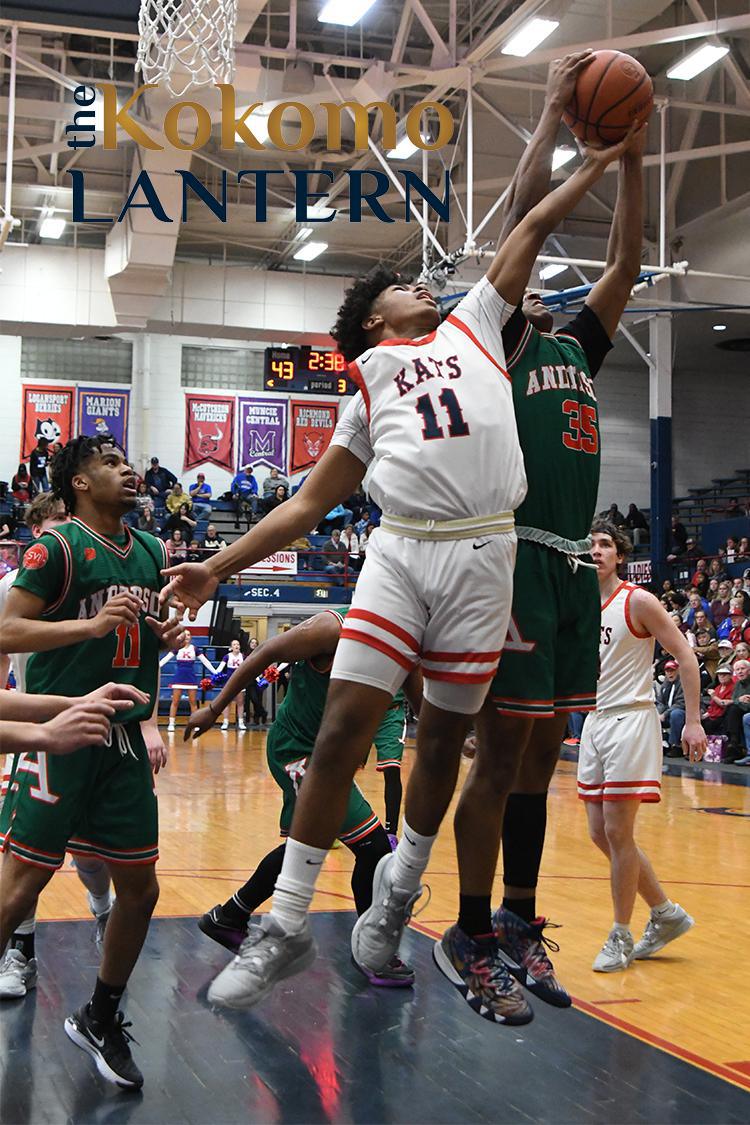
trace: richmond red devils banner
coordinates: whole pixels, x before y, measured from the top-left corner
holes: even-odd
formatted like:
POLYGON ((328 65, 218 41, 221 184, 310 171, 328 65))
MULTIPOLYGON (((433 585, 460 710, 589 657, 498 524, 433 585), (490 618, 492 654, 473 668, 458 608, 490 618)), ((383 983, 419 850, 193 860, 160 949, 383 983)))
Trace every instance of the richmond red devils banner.
POLYGON ((315 466, 329 445, 336 425, 337 415, 337 404, 292 400, 290 404, 291 414, 291 434, 290 472, 295 473, 307 470, 315 466))
POLYGON ((23 409, 20 460, 26 462, 31 452, 35 448, 40 437, 46 438, 50 444, 50 448, 66 444, 72 435, 74 387, 61 385, 36 385, 24 384, 23 389, 23 409))
POLYGON ((184 471, 205 463, 212 463, 234 474, 234 421, 235 397, 226 397, 186 394, 186 427, 184 471))

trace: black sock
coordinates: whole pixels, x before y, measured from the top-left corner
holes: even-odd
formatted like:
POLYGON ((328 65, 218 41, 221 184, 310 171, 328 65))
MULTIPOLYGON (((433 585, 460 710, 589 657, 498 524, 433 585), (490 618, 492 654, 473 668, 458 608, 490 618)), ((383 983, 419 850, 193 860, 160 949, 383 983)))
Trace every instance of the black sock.
POLYGON ((14 933, 11 937, 9 943, 9 948, 19 950, 28 961, 35 957, 35 932, 33 931, 27 934, 14 933))
POLYGON ((112 986, 103 982, 97 977, 94 991, 88 1006, 88 1013, 93 1020, 99 1023, 109 1024, 113 1022, 126 986, 112 986))
POLYGON ((392 766, 383 770, 385 791, 385 832, 397 834, 402 796, 401 768, 392 766))
POLYGON ((492 933, 491 912, 491 900, 489 895, 485 896, 480 895, 476 896, 459 894, 459 911, 458 924, 461 930, 471 937, 492 933))
POLYGON ((536 909, 535 896, 520 898, 509 898, 505 896, 502 904, 504 909, 511 911, 526 922, 531 923, 536 919, 536 909))
POLYGON ((245 926, 250 915, 263 903, 272 896, 276 881, 281 871, 285 852, 285 844, 281 844, 261 860, 255 871, 244 885, 221 908, 226 920, 239 926, 245 926))
POLYGON ((377 828, 360 841, 346 845, 356 858, 351 880, 351 885, 357 912, 360 916, 372 903, 373 880, 376 866, 382 857, 391 853, 390 844, 384 828, 379 824, 377 828))

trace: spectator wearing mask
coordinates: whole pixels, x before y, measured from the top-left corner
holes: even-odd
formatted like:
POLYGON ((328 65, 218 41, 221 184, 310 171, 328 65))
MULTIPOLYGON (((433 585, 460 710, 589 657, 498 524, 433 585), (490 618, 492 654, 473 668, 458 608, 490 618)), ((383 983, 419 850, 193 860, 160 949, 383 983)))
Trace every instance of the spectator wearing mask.
POLYGON ((278 487, 285 487, 288 497, 289 493, 289 480, 280 474, 277 468, 271 468, 268 476, 263 482, 263 500, 269 499, 275 494, 278 487))
POLYGON ((729 616, 731 587, 728 581, 720 581, 718 588, 718 595, 716 599, 711 602, 710 611, 714 626, 718 629, 722 622, 729 616))
POLYGON ((263 503, 264 514, 268 514, 283 503, 288 499, 288 491, 285 485, 279 485, 272 494, 264 498, 263 503))
POLYGON ((638 508, 635 503, 630 503, 627 515, 625 518, 625 526, 632 532, 631 537, 634 545, 637 546, 643 543, 648 543, 650 537, 649 526, 645 516, 638 508))
POLYGON ((718 682, 715 687, 708 689, 709 703, 700 720, 707 735, 727 735, 727 710, 732 701, 733 690, 735 685, 732 666, 728 664, 720 664, 717 669, 716 676, 718 682))
POLYGON ((716 671, 720 661, 720 654, 717 641, 706 629, 698 628, 696 635, 696 643, 695 650, 696 654, 703 663, 707 672, 711 682, 715 681, 716 671))
POLYGON ((249 530, 251 517, 257 516, 258 504, 258 485, 253 473, 253 467, 248 464, 234 477, 231 487, 231 493, 235 503, 235 529, 239 529, 239 523, 241 515, 245 516, 249 530))
POLYGON ((735 680, 732 695, 732 701, 726 711, 726 722, 729 739, 728 758, 725 760, 739 762, 744 765, 750 765, 750 754, 748 754, 743 730, 745 717, 750 715, 750 662, 745 659, 736 659, 733 666, 733 672, 735 680))
POLYGON ((144 480, 149 492, 155 500, 162 501, 177 482, 175 475, 160 465, 158 457, 151 457, 150 467, 145 474, 144 480))
POLYGON ((212 494, 211 486, 206 482, 205 474, 198 472, 196 482, 189 486, 189 496, 192 503, 193 511, 198 519, 208 519, 212 512, 211 500, 212 494))
POLYGON ((172 513, 167 520, 164 526, 164 531, 172 533, 176 530, 180 530, 182 539, 186 544, 190 544, 193 538, 194 532, 197 522, 192 516, 190 506, 184 501, 180 506, 178 510, 172 513))
POLYGON ((678 662, 669 659, 664 666, 665 679, 657 691, 656 705, 668 742, 667 757, 682 757, 681 735, 685 722, 685 706, 684 691, 680 680, 678 662))
POLYGON ((29 472, 31 480, 31 490, 34 495, 51 490, 48 475, 48 469, 50 458, 49 441, 43 437, 39 437, 37 445, 32 451, 29 458, 29 472))
POLYGON ((209 553, 213 553, 227 548, 227 544, 224 539, 219 536, 215 527, 213 524, 209 524, 207 528, 205 538, 202 545, 203 553, 203 559, 209 557, 209 553))
POLYGON ((179 562, 183 562, 187 560, 187 545, 183 539, 180 528, 176 528, 172 533, 171 537, 166 541, 166 545, 170 559, 170 564, 173 565, 179 562))
POLYGON ((20 463, 17 472, 13 477, 11 481, 11 496, 20 504, 27 505, 31 499, 32 482, 25 463, 20 463))
POLYGON ((325 573, 331 576, 333 585, 343 585, 342 576, 345 570, 344 555, 344 548, 341 542, 341 533, 338 529, 334 529, 331 534, 331 538, 325 542, 322 549, 324 553, 323 560, 325 573))

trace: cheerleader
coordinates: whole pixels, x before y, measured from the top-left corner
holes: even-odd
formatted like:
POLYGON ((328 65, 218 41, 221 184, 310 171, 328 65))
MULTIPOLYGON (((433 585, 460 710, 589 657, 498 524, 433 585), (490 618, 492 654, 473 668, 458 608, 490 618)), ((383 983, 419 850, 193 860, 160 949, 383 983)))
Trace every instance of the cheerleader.
MULTIPOLYGON (((230 714, 233 708, 239 732, 244 732, 246 728, 244 717, 244 704, 245 694, 244 689, 229 703, 224 713, 224 718, 220 729, 224 731, 229 730, 230 720, 230 714)), ((225 659, 220 666, 219 671, 225 668, 232 674, 243 662, 244 658, 240 646, 240 641, 235 639, 231 641, 230 649, 225 659)))
POLYGON ((183 692, 187 693, 191 713, 196 710, 196 705, 199 674, 195 671, 196 652, 192 642, 191 633, 185 630, 185 640, 183 645, 176 655, 178 666, 177 673, 172 685, 172 699, 169 713, 168 732, 175 732, 175 718, 183 692))

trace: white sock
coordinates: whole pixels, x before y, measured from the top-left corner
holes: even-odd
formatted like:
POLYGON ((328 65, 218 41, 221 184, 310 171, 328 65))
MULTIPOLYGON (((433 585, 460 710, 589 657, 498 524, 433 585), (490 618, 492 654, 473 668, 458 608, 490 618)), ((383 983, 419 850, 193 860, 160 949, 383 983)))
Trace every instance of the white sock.
POLYGON ((17 926, 13 932, 16 934, 24 936, 35 933, 36 924, 36 915, 32 914, 23 922, 17 926))
POLYGON ((315 884, 327 854, 326 850, 313 847, 289 838, 286 843, 285 852, 281 871, 275 885, 270 914, 289 934, 300 931, 305 925, 310 904, 314 894, 315 884))
POLYGON ((89 891, 88 894, 88 900, 91 913, 97 918, 111 909, 113 902, 111 892, 109 889, 102 895, 96 895, 89 891))
POLYGON ((612 927, 611 932, 618 933, 625 937, 632 937, 632 936, 629 924, 621 923, 614 921, 612 927))
POLYGON ((671 900, 667 899, 656 906, 651 908, 651 916, 658 919, 663 919, 670 916, 676 912, 676 906, 671 900))
POLYGON ((436 836, 423 836, 413 830, 404 818, 402 832, 394 855, 392 871, 392 884, 401 890, 413 892, 419 888, 421 877, 427 866, 436 836))

